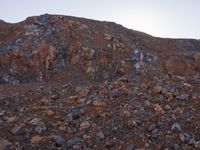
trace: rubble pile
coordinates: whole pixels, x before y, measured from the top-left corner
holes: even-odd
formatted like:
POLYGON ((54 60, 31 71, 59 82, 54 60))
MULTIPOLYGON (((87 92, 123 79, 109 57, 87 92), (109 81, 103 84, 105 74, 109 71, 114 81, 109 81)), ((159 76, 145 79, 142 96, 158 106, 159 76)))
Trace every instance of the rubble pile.
POLYGON ((31 17, 20 23, 10 24, 0 21, 0 150, 12 149, 16 150, 25 149, 72 149, 76 150, 87 149, 123 149, 127 150, 152 149, 200 149, 200 143, 200 41, 191 39, 165 39, 153 37, 144 33, 124 28, 120 25, 110 22, 103 22, 80 18, 45 14, 37 17, 31 17))

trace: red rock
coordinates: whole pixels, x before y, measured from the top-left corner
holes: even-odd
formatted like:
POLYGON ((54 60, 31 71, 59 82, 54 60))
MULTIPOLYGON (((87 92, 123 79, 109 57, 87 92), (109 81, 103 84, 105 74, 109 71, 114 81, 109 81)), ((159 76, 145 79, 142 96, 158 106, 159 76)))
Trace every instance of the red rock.
POLYGON ((190 62, 185 59, 180 57, 176 58, 177 57, 172 57, 168 59, 167 60, 165 64, 169 74, 182 76, 186 75, 190 75, 194 74, 194 68, 191 64, 190 62))

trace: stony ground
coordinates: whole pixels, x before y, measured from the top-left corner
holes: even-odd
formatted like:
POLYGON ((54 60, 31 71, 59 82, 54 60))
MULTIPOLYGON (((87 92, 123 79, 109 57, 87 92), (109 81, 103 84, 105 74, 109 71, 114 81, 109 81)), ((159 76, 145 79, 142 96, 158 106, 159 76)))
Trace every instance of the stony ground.
POLYGON ((3 84, 0 88, 0 103, 1 107, 0 112, 0 150, 7 146, 11 149, 105 149, 123 149, 127 150, 138 149, 200 149, 200 92, 200 78, 192 79, 187 79, 176 76, 167 76, 162 80, 157 78, 149 80, 144 77, 133 80, 122 78, 113 82, 107 82, 98 84, 94 84, 82 82, 72 82, 60 84, 25 84, 12 86, 3 84))
POLYGON ((43 15, 36 17, 31 17, 20 23, 10 24, 0 21, 0 150, 52 150, 57 149, 64 150, 68 149, 77 150, 150 150, 158 149, 163 150, 177 150, 200 149, 200 41, 187 39, 166 39, 156 38, 141 32, 126 29, 119 25, 108 22, 102 22, 80 18, 61 16, 43 15))

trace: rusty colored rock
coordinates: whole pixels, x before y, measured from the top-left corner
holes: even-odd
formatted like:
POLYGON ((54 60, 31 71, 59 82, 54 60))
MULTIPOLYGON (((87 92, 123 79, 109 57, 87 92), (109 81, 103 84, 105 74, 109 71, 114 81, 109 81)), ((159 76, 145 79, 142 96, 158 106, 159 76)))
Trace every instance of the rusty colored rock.
POLYGON ((98 107, 106 107, 108 105, 106 103, 101 100, 97 100, 93 101, 93 106, 98 107))
POLYGON ((154 104, 154 106, 153 106, 155 111, 159 113, 164 114, 165 112, 162 107, 158 104, 154 104))
POLYGON ((32 137, 31 140, 32 145, 33 144, 37 144, 43 142, 48 139, 47 137, 43 136, 36 135, 32 137))
POLYGON ((183 76, 186 75, 192 75, 194 72, 194 68, 190 62, 183 58, 176 58, 172 57, 168 59, 167 60, 165 64, 167 69, 170 74, 175 75, 183 76))

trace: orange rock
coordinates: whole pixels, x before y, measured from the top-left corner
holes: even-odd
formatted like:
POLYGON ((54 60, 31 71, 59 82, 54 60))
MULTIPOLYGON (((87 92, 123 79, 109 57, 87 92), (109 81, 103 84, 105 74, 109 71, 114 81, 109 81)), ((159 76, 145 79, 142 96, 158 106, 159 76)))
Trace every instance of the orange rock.
POLYGON ((49 116, 49 117, 54 115, 54 112, 52 110, 48 110, 47 112, 47 116, 49 116))
POLYGON ((103 113, 101 113, 100 116, 104 118, 106 117, 107 113, 105 112, 103 113))
POLYGON ((162 107, 158 104, 154 104, 154 110, 159 113, 163 113, 161 114, 165 113, 162 107))
POLYGON ((106 103, 101 100, 97 100, 93 101, 93 106, 98 107, 106 107, 108 105, 106 103))
POLYGON ((37 136, 33 136, 31 139, 31 143, 33 144, 36 144, 44 141, 48 138, 44 136, 35 135, 37 136))
POLYGON ((76 96, 77 95, 68 97, 69 100, 77 100, 79 98, 76 96))
POLYGON ((79 91, 79 98, 87 96, 89 92, 89 90, 83 90, 79 91))
POLYGON ((129 117, 131 116, 131 113, 128 111, 123 111, 123 115, 128 118, 129 117))
POLYGON ((166 100, 172 100, 173 98, 173 94, 171 92, 167 92, 165 94, 164 92, 164 96, 168 99, 166 100))

